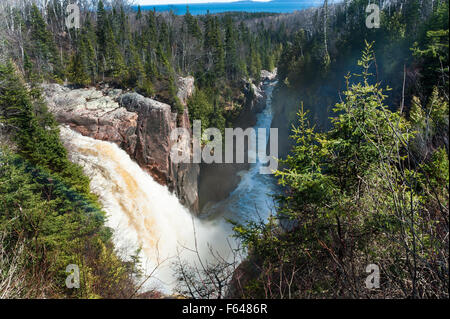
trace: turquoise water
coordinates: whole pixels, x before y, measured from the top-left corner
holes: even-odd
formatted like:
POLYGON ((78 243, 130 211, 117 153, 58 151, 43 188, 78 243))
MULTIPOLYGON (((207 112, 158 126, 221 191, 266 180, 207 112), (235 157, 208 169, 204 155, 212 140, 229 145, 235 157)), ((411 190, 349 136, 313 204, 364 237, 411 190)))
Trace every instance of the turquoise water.
MULTIPOLYGON (((260 12, 283 13, 289 13, 294 11, 322 5, 324 0, 317 1, 319 0, 295 0, 293 1, 280 1, 262 2, 242 1, 230 3, 217 3, 195 4, 189 4, 189 12, 193 15, 197 15, 206 14, 208 11, 213 14, 215 13, 230 12, 260 12)), ((175 4, 171 5, 159 5, 141 6, 141 9, 146 10, 153 10, 153 7, 157 12, 168 11, 172 10, 176 15, 184 15, 186 12, 186 4, 175 4)))

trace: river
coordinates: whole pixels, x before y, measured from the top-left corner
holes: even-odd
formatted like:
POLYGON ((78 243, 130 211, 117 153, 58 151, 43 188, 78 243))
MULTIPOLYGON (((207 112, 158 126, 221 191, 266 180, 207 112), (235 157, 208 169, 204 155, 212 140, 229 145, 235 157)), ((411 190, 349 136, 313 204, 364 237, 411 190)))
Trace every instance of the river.
MULTIPOLYGON (((262 164, 258 157, 255 156, 256 150, 249 150, 251 156, 256 157, 256 163, 252 164, 248 170, 237 172, 241 179, 238 185, 230 194, 226 199, 217 203, 207 205, 202 211, 206 213, 208 219, 214 219, 221 218, 230 219, 242 223, 246 221, 266 221, 270 214, 274 212, 274 203, 272 195, 276 193, 278 189, 273 175, 267 174, 260 174, 259 170, 262 164)), ((262 112, 258 113, 255 128, 258 133, 257 128, 270 128, 273 116, 272 105, 272 93, 277 81, 267 83, 263 87, 267 98, 265 107, 262 112)), ((268 132, 266 135, 266 145, 269 138, 268 132)))
MULTIPOLYGON (((174 268, 174 262, 182 260, 194 268, 200 263, 214 262, 214 256, 219 256, 224 260, 230 260, 236 257, 233 251, 238 244, 232 236, 233 231, 228 219, 243 223, 249 220, 266 220, 274 208, 270 194, 276 192, 276 185, 273 176, 259 174, 259 168, 262 164, 258 161, 250 166, 248 170, 239 172, 241 179, 236 189, 224 200, 210 206, 209 213, 201 218, 194 217, 165 186, 160 185, 123 151, 116 144, 87 137, 62 126, 61 137, 68 151, 69 157, 72 161, 82 166, 85 173, 91 180, 91 189, 98 197, 107 216, 106 225, 114 230, 113 241, 120 256, 129 260, 139 247, 144 272, 153 276, 143 285, 147 289, 156 289, 168 293, 173 292, 177 285, 177 274, 174 268)), ((271 97, 275 82, 265 85, 267 100, 265 109, 257 115, 256 127, 269 129, 272 119, 271 97)))

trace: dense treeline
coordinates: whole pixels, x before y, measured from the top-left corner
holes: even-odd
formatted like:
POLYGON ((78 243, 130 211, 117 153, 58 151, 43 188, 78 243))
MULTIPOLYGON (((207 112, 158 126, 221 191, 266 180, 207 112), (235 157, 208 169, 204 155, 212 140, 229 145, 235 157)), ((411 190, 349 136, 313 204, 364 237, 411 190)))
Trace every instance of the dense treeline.
POLYGON ((183 112, 183 108, 176 95, 176 80, 179 75, 194 75, 198 89, 188 103, 191 119, 202 119, 205 126, 226 127, 225 109, 231 110, 228 119, 238 113, 243 102, 242 81, 251 78, 257 82, 262 68, 273 69, 281 49, 279 37, 260 26, 257 32, 251 31, 244 22, 254 17, 248 14, 210 15, 195 17, 188 13, 182 17, 150 11, 133 10, 126 1, 81 1, 81 29, 67 29, 65 22, 65 11, 68 1, 25 1, 3 1, 0 5, 1 26, 0 37, 0 212, 0 289, 2 298, 31 297, 132 297, 136 292, 139 282, 140 271, 137 257, 125 262, 117 256, 111 241, 111 232, 104 224, 105 216, 94 195, 90 194, 89 181, 78 166, 71 163, 59 138, 57 123, 47 110, 38 85, 43 81, 63 83, 75 86, 110 85, 131 89, 169 103, 174 111, 183 112), (66 289, 66 268, 70 263, 80 266, 81 289, 66 289))
MULTIPOLYGON (((159 13, 134 8, 126 1, 108 1, 96 0, 80 2, 81 18, 81 27, 68 29, 65 23, 67 1, 53 0, 49 1, 16 1, 3 4, 3 31, 4 38, 0 47, 0 55, 12 58, 29 81, 47 80, 60 82, 65 81, 79 86, 96 85, 100 83, 107 83, 135 90, 144 95, 156 98, 171 105, 174 111, 182 113, 183 107, 176 96, 177 75, 193 75, 202 98, 210 105, 211 112, 199 116, 214 120, 220 129, 226 125, 224 116, 230 121, 244 102, 242 81, 251 77, 258 83, 261 69, 273 70, 281 50, 279 30, 267 30, 263 24, 251 31, 245 21, 254 19, 251 14, 231 14, 194 16, 188 12, 183 16, 175 16, 173 12, 159 13), (224 114, 224 110, 230 110, 229 114, 224 114)), ((255 19, 266 15, 254 14, 255 19)), ((198 114, 192 114, 192 118, 198 118, 198 114)))
POLYGON ((182 106, 176 95, 176 80, 179 75, 194 75, 198 89, 188 103, 191 119, 202 119, 205 126, 226 127, 225 107, 230 111, 229 119, 238 112, 243 101, 242 82, 250 78, 257 82, 262 68, 273 69, 281 49, 280 42, 274 33, 259 27, 257 32, 251 32, 244 22, 252 15, 233 14, 195 17, 188 13, 181 17, 149 11, 133 10, 126 1, 81 1, 81 29, 67 29, 65 22, 65 8, 69 1, 2 1, 0 5, 1 28, 0 36, 0 293, 2 298, 33 297, 132 297, 136 293, 140 274, 138 257, 125 262, 116 255, 111 239, 111 231, 104 225, 105 217, 97 200, 90 192, 88 178, 82 174, 81 168, 70 162, 60 140, 58 126, 42 99, 39 85, 43 80, 77 86, 103 85, 107 84, 135 90, 143 94, 170 103, 174 111, 183 112, 182 106), (80 267, 81 289, 66 289, 66 268, 70 263, 80 267))
POLYGON ((95 197, 90 191, 88 178, 82 174, 82 169, 68 160, 66 151, 59 138, 59 130, 56 122, 46 109, 38 88, 34 87, 28 88, 12 63, 0 66, 0 212, 0 293, 2 298, 44 298, 75 297, 91 298, 102 297, 131 297, 137 288, 135 280, 139 274, 139 260, 124 262, 116 255, 111 239, 112 231, 104 226, 105 215, 95 197), (79 266, 81 280, 79 289, 67 289, 65 282, 67 275, 66 268, 70 263, 79 266))
POLYGON ((291 134, 293 146, 276 174, 284 192, 275 198, 280 206, 269 224, 236 225, 236 234, 249 247, 250 257, 237 269, 231 295, 252 298, 315 298, 330 297, 369 298, 448 298, 449 280, 449 166, 448 132, 449 126, 448 71, 448 1, 382 1, 381 26, 378 30, 365 28, 364 0, 347 1, 330 9, 328 19, 324 19, 326 7, 317 13, 315 33, 303 28, 292 35, 291 43, 284 47, 279 64, 279 85, 275 97, 276 111, 295 121, 291 134), (375 289, 367 289, 366 279, 375 268, 380 270, 380 287, 375 289), (364 52, 352 67, 355 52, 364 52))
POLYGON ((374 42, 376 80, 391 88, 387 102, 395 110, 402 102, 406 111, 412 106, 412 97, 416 96, 421 102, 426 104, 436 84, 444 87, 443 70, 448 64, 448 37, 448 1, 380 1, 380 28, 366 28, 366 19, 369 14, 365 12, 368 2, 364 0, 354 0, 328 7, 327 11, 323 8, 307 15, 307 22, 301 24, 303 16, 288 22, 295 25, 297 19, 298 28, 290 32, 278 66, 280 85, 274 96, 276 114, 273 126, 279 128, 284 155, 291 144, 287 144, 290 126, 281 125, 287 118, 291 124, 295 123, 299 103, 303 102, 313 121, 321 129, 329 129, 330 122, 328 118, 332 113, 332 107, 340 98, 340 93, 346 89, 345 77, 347 73, 357 72, 357 61, 364 46, 364 40, 374 42), (429 49, 425 55, 419 53, 432 43, 436 43, 437 52, 429 49), (437 58, 437 54, 442 57, 442 62, 437 58))
MULTIPOLYGON (((277 196, 278 210, 268 224, 235 225, 236 234, 249 250, 249 258, 236 270, 228 296, 255 298, 310 298, 333 297, 370 298, 448 298, 449 268, 448 53, 448 0, 417 0, 377 1, 382 8, 380 28, 370 29, 365 26, 367 1, 355 0, 308 10, 286 15, 240 13, 198 16, 132 10, 125 1, 81 1, 82 24, 79 30, 67 30, 64 24, 64 9, 67 1, 21 1, 1 2, 0 76, 0 297, 132 297, 136 291, 136 279, 140 275, 139 260, 123 261, 114 253, 110 230, 104 226, 104 215, 80 168, 70 162, 58 136, 57 124, 45 108, 39 89, 40 81, 66 82, 78 86, 107 84, 128 88, 170 103, 176 112, 184 109, 175 96, 177 75, 194 75, 198 89, 187 104, 192 119, 201 119, 205 126, 224 127, 243 102, 240 79, 250 77, 258 82, 260 70, 278 67, 278 84, 274 94, 275 127, 280 129, 280 145, 291 135, 292 146, 277 173, 283 192, 277 196), (69 263, 81 266, 82 288, 75 290, 65 289, 65 268, 69 263), (380 288, 368 290, 366 266, 375 264, 380 269, 380 288)), ((192 297, 224 296, 231 273, 229 263, 219 264, 200 272, 193 268, 193 279, 180 284, 200 289, 192 297), (210 278, 197 280, 197 274, 210 278)))

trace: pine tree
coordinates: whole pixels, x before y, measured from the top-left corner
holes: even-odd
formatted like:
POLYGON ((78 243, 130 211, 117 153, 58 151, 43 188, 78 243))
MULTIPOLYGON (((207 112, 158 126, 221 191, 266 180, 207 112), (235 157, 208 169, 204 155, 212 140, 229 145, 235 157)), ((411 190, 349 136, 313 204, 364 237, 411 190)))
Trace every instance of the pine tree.
POLYGON ((227 78, 231 80, 235 80, 237 76, 238 66, 238 62, 236 44, 236 38, 235 31, 233 27, 233 22, 230 16, 227 16, 225 24, 225 56, 226 54, 225 62, 226 68, 227 78))
POLYGON ((59 142, 58 130, 55 121, 47 118, 40 123, 34 114, 43 112, 39 109, 44 107, 39 104, 36 105, 40 108, 35 108, 32 98, 16 73, 13 64, 9 63, 7 66, 0 65, 0 108, 3 112, 3 117, 7 125, 11 125, 16 132, 15 137, 21 154, 32 162, 43 167, 51 168, 56 171, 60 171, 64 169, 66 157, 66 152, 63 146, 59 142))
POLYGON ((98 66, 99 62, 96 55, 95 48, 95 33, 93 29, 92 25, 89 19, 86 19, 86 21, 80 35, 80 48, 82 56, 84 59, 83 64, 84 62, 86 72, 89 76, 91 82, 95 82, 98 75, 98 66))
POLYGON ((215 37, 216 39, 216 50, 214 56, 214 71, 217 78, 221 78, 224 76, 225 72, 225 56, 224 43, 220 34, 220 31, 216 23, 215 37))
POLYGON ((102 74, 103 80, 104 78, 106 69, 107 41, 107 36, 108 20, 104 5, 102 0, 99 0, 97 8, 97 23, 96 28, 97 42, 98 48, 97 50, 99 58, 99 70, 102 74))
POLYGON ((122 54, 118 46, 115 41, 111 30, 107 33, 109 34, 108 38, 112 40, 108 40, 108 62, 109 70, 108 68, 109 73, 114 80, 118 83, 122 83, 127 77, 127 68, 122 54))
POLYGON ((256 46, 255 42, 253 40, 250 46, 250 53, 248 59, 248 64, 250 68, 249 72, 251 77, 253 78, 258 82, 260 78, 261 68, 262 70, 262 64, 259 52, 258 51, 255 46, 256 46))
POLYGON ((139 54, 134 44, 131 43, 128 51, 129 55, 128 68, 128 84, 133 87, 135 86, 139 87, 143 86, 145 78, 145 71, 139 54))
POLYGON ((27 53, 25 51, 24 56, 24 60, 23 65, 24 63, 24 69, 25 77, 29 80, 31 77, 33 70, 33 65, 27 53))
POLYGON ((209 85, 214 85, 217 79, 223 76, 225 71, 225 55, 224 44, 220 32, 218 19, 217 17, 213 17, 209 14, 207 14, 205 23, 204 42, 205 58, 207 78, 207 82, 209 82, 209 85))
POLYGON ((31 32, 30 39, 30 47, 28 51, 33 57, 36 62, 38 73, 42 70, 49 73, 53 73, 61 78, 62 74, 61 66, 57 57, 57 50, 52 35, 47 28, 47 26, 37 6, 33 3, 31 7, 30 22, 30 28, 31 32))
POLYGON ((207 94, 202 90, 197 88, 191 98, 188 99, 187 104, 189 115, 191 122, 195 120, 201 120, 202 130, 211 127, 210 122, 211 115, 213 111, 213 105, 209 102, 207 94))
POLYGON ((196 38, 200 38, 201 34, 200 26, 199 26, 197 18, 190 13, 189 11, 189 7, 187 5, 186 15, 185 13, 184 20, 187 26, 187 32, 192 36, 196 38))
POLYGON ((69 64, 67 74, 68 72, 68 78, 70 82, 77 85, 84 86, 89 84, 90 80, 89 75, 87 72, 84 62, 86 59, 82 52, 85 51, 81 48, 75 52, 72 56, 69 64))
MULTIPOLYGON (((102 60, 101 66, 101 70, 104 80, 106 75, 110 77, 117 83, 122 83, 127 79, 128 73, 124 58, 119 45, 114 34, 113 25, 117 24, 117 20, 121 21, 120 16, 116 13, 109 16, 106 13, 101 0, 98 5, 97 16, 97 33, 99 49, 99 55, 102 60)), ((119 37, 122 37, 123 31, 119 33, 119 37)), ((125 28, 123 24, 122 29, 125 28)))
POLYGON ((136 19, 139 23, 142 17, 141 8, 141 7, 139 4, 137 8, 136 19))

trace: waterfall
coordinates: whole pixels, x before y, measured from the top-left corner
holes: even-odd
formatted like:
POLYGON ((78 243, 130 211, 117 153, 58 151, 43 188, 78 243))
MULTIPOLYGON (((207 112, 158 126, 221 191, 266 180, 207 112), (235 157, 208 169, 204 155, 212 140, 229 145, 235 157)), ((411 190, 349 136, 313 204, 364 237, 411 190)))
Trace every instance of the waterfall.
MULTIPOLYGON (((140 255, 145 273, 153 275, 144 287, 149 289, 154 288, 170 294, 177 284, 177 277, 173 265, 178 256, 193 267, 199 266, 199 256, 203 264, 214 261, 215 256, 228 261, 236 257, 231 250, 238 246, 232 237, 232 227, 225 219, 230 219, 243 223, 249 220, 259 220, 266 221, 274 209, 271 194, 277 192, 273 176, 259 174, 259 168, 262 164, 258 161, 250 166, 249 170, 240 172, 241 180, 238 186, 226 199, 211 206, 206 217, 202 219, 194 217, 165 186, 160 185, 122 150, 116 144, 87 137, 73 131, 67 127, 61 125, 61 137, 68 151, 70 160, 80 165, 89 178, 92 192, 96 194, 107 215, 106 225, 113 230, 113 242, 120 256, 127 260, 141 247, 140 255)), ((264 111, 257 115, 257 127, 269 128, 272 120, 271 98, 275 82, 266 85, 267 102, 264 111)), ((251 154, 257 150, 249 150, 251 154)))
POLYGON ((86 137, 62 125, 61 130, 61 137, 68 151, 70 160, 82 166, 85 174, 91 179, 91 189, 98 197, 107 215, 106 225, 114 230, 113 241, 120 256, 125 259, 134 254, 137 248, 142 247, 140 255, 146 274, 154 273, 145 286, 171 293, 176 284, 176 277, 173 270, 172 263, 178 255, 191 264, 195 264, 199 257, 191 251, 197 247, 200 256, 205 262, 211 254, 209 245, 224 259, 231 258, 233 242, 229 242, 232 230, 230 225, 222 219, 205 221, 195 218, 166 187, 159 184, 133 161, 125 151, 121 149, 115 144, 86 137))

